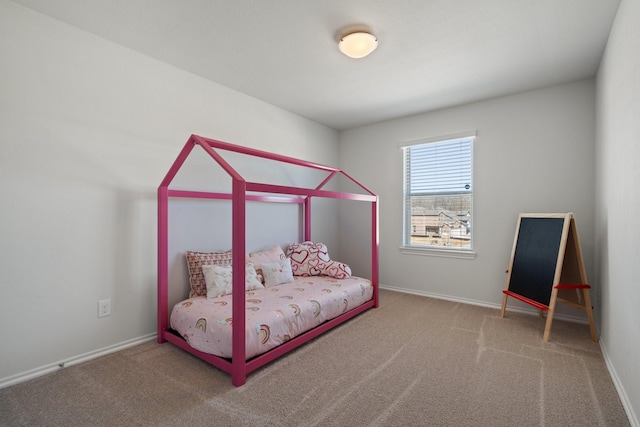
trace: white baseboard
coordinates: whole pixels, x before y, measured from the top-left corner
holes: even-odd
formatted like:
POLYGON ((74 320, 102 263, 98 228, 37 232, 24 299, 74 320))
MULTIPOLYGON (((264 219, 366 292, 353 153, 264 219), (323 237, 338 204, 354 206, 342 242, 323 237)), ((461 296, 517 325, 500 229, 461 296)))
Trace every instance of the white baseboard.
POLYGON ((36 378, 56 371, 71 366, 75 365, 112 353, 150 341, 156 338, 157 334, 155 332, 144 336, 132 339, 116 344, 92 351, 63 360, 14 375, 0 379, 0 389, 36 378))
MULTIPOLYGON (((501 304, 490 303, 474 300, 427 292, 408 289, 385 285, 380 284, 379 287, 382 289, 428 297, 473 305, 501 310, 501 304)), ((588 324, 588 319, 581 317, 567 315, 560 313, 556 313, 553 319, 563 320, 576 323, 588 324)), ((516 307, 507 307, 508 311, 523 313, 525 314, 538 315, 539 313, 537 309, 516 307)))
POLYGON ((640 421, 628 397, 613 364, 612 363, 607 352, 606 347, 601 339, 599 343, 607 367, 615 387, 617 391, 630 423, 631 427, 640 427, 640 421))

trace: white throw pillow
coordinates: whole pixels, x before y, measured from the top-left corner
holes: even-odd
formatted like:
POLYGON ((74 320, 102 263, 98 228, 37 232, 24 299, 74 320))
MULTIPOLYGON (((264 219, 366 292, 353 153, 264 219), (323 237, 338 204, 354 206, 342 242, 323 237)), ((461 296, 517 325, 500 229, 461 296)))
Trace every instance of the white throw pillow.
MULTIPOLYGON (((207 298, 214 298, 232 293, 232 265, 223 266, 217 265, 203 265, 202 269, 205 279, 207 290, 207 298)), ((245 267, 245 290, 253 290, 265 287, 258 280, 254 266, 250 263, 246 263, 245 267)))
POLYGON ((291 265, 291 261, 288 257, 277 262, 269 263, 262 263, 262 271, 265 281, 265 287, 271 287, 286 283, 290 283, 294 281, 291 265))
POLYGON ((255 268, 253 264, 248 261, 245 265, 245 279, 246 283, 245 288, 246 291, 264 288, 264 286, 259 279, 255 268))
POLYGON ((279 261, 285 258, 285 255, 282 249, 279 245, 272 245, 269 249, 261 251, 249 253, 248 256, 248 261, 254 264, 255 269, 259 280, 264 284, 264 276, 261 269, 262 263, 271 263, 279 261))

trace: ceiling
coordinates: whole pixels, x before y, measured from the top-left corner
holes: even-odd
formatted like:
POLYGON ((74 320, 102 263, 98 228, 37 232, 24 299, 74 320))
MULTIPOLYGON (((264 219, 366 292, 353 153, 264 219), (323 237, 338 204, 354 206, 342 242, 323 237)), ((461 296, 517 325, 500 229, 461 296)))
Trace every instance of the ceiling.
POLYGON ((179 0, 13 0, 22 5, 106 39, 292 112, 340 130, 404 116, 591 77, 595 76, 620 0, 179 0), (338 51, 337 42, 341 34, 352 28, 370 28, 379 40, 378 49, 364 59, 349 59, 338 51))

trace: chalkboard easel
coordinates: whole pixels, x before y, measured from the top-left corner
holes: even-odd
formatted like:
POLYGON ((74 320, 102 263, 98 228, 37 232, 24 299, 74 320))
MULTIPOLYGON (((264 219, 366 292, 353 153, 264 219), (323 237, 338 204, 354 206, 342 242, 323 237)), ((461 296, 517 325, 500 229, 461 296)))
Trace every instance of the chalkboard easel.
POLYGON ((559 302, 587 312, 592 341, 598 342, 598 338, 595 326, 590 296, 590 285, 588 285, 575 220, 572 213, 562 213, 560 214, 519 214, 516 230, 503 298, 501 317, 505 316, 508 297, 512 297, 538 308, 541 318, 547 310, 547 318, 543 337, 543 341, 548 341, 556 305, 559 302))

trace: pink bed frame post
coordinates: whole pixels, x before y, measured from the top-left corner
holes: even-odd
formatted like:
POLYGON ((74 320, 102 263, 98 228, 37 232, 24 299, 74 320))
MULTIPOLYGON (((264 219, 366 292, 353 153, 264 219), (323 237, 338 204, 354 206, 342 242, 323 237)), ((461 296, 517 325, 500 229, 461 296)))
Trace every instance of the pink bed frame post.
POLYGON ((168 188, 162 185, 158 190, 158 285, 157 307, 158 313, 158 327, 157 342, 161 343, 165 342, 162 332, 165 330, 168 324, 168 229, 168 188))
POLYGON ((245 266, 246 258, 245 245, 246 213, 246 181, 239 179, 233 178, 232 215, 232 285, 233 289, 232 300, 232 384, 237 387, 246 383, 246 347, 245 326, 246 322, 245 309, 245 289, 246 277, 245 266))
POLYGON ((371 256, 372 276, 371 280, 374 285, 374 307, 377 308, 379 307, 379 239, 378 210, 378 197, 376 196, 371 208, 372 214, 372 219, 371 223, 372 229, 372 242, 371 256))
POLYGON ((304 228, 303 241, 311 241, 311 197, 309 196, 305 198, 303 206, 304 206, 304 228))
POLYGON ((232 207, 232 326, 232 356, 231 367, 232 385, 239 386, 245 384, 247 372, 246 359, 246 339, 245 327, 246 323, 245 312, 245 285, 246 281, 245 272, 246 253, 245 249, 246 243, 246 216, 247 186, 246 182, 235 169, 224 160, 212 147, 213 143, 219 143, 197 136, 192 136, 196 144, 200 145, 232 178, 232 193, 231 197, 232 207))
POLYGON ((194 146, 194 144, 191 137, 185 144, 174 162, 165 176, 158 189, 158 252, 158 288, 157 303, 158 329, 157 342, 161 343, 165 342, 164 334, 168 327, 168 238, 168 189, 169 185, 184 162, 190 153, 194 146))

